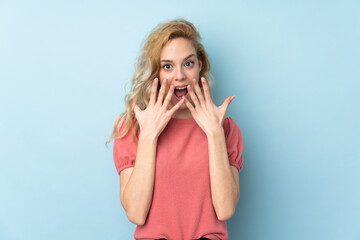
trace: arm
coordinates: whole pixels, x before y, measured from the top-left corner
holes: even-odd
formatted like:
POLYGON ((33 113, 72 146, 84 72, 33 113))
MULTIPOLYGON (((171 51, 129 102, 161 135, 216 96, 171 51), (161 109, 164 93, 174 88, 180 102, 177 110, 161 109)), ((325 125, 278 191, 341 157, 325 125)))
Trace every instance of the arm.
POLYGON ((227 151, 225 135, 223 127, 223 122, 228 106, 235 96, 229 96, 221 106, 217 107, 212 101, 210 94, 210 90, 204 77, 201 77, 205 97, 203 96, 197 80, 193 78, 195 92, 189 84, 188 86, 188 90, 195 107, 189 101, 185 99, 185 103, 191 112, 192 115, 198 124, 206 134, 208 140, 209 156, 211 195, 213 205, 218 219, 223 221, 230 218, 234 214, 236 205, 239 199, 240 193, 238 181, 238 176, 233 175, 234 170, 230 167, 227 151))
POLYGON ((136 157, 135 165, 131 174, 124 188, 121 192, 121 202, 124 208, 129 220, 135 224, 139 225, 143 225, 145 222, 151 205, 153 193, 155 169, 155 163, 157 139, 158 138, 143 134, 140 132, 136 157))
POLYGON ((174 85, 169 86, 168 93, 164 101, 165 90, 167 87, 167 81, 165 78, 161 86, 157 100, 156 98, 158 79, 155 78, 152 85, 150 101, 145 110, 141 110, 139 106, 135 103, 134 110, 135 116, 141 128, 137 149, 135 164, 130 177, 124 188, 122 197, 120 197, 125 210, 130 221, 134 222, 138 225, 143 225, 146 221, 149 210, 151 206, 153 194, 155 173, 155 165, 157 141, 159 136, 166 126, 174 113, 179 109, 183 102, 183 99, 169 109, 168 108, 169 103, 174 93, 174 85))
POLYGON ((210 174, 211 192, 211 196, 214 208, 217 216, 219 220, 224 221, 232 217, 235 211, 236 206, 239 200, 240 195, 238 171, 237 171, 236 167, 230 166, 228 158, 226 145, 225 136, 223 128, 219 128, 211 134, 208 135, 209 161, 210 174))

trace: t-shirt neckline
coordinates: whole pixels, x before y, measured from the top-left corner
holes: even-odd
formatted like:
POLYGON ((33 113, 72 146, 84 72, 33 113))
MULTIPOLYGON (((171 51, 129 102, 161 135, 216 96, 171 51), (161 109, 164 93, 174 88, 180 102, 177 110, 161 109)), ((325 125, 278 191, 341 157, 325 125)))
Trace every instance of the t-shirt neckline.
POLYGON ((169 122, 170 122, 178 124, 191 124, 196 123, 195 119, 192 117, 190 118, 183 119, 179 118, 171 118, 169 122))

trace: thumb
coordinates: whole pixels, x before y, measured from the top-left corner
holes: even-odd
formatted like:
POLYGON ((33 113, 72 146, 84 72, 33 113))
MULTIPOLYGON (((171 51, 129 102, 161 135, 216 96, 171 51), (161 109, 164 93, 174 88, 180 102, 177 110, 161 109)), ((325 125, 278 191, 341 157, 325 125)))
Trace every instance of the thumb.
POLYGON ((136 117, 136 119, 139 114, 141 110, 139 106, 136 104, 135 105, 133 109, 134 112, 136 117))
POLYGON ((230 104, 235 97, 236 96, 231 96, 227 98, 226 98, 224 102, 221 107, 224 108, 225 108, 225 114, 230 104))

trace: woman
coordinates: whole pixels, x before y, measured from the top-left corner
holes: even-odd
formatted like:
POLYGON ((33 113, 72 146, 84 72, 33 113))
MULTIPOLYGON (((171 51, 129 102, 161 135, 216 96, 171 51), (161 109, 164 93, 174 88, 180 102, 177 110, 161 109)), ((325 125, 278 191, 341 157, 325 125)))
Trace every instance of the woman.
POLYGON ((242 151, 243 147, 241 131, 235 121, 230 117, 225 117, 227 109, 234 96, 229 96, 219 108, 212 102, 210 91, 212 84, 209 74, 210 64, 205 50, 200 41, 200 36, 193 24, 184 20, 175 20, 158 25, 150 34, 146 41, 133 76, 131 92, 125 96, 126 111, 118 116, 114 124, 114 130, 109 140, 115 137, 113 153, 115 165, 120 177, 120 199, 129 220, 138 225, 134 234, 134 239, 185 239, 228 239, 226 220, 233 216, 240 194, 238 175, 243 165, 242 151))

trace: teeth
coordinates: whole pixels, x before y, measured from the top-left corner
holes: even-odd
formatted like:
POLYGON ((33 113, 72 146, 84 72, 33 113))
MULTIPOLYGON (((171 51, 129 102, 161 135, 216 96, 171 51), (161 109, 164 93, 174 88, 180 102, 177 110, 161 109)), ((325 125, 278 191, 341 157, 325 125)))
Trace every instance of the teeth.
POLYGON ((179 89, 186 89, 188 87, 184 86, 186 87, 181 87, 175 89, 181 90, 179 89))

